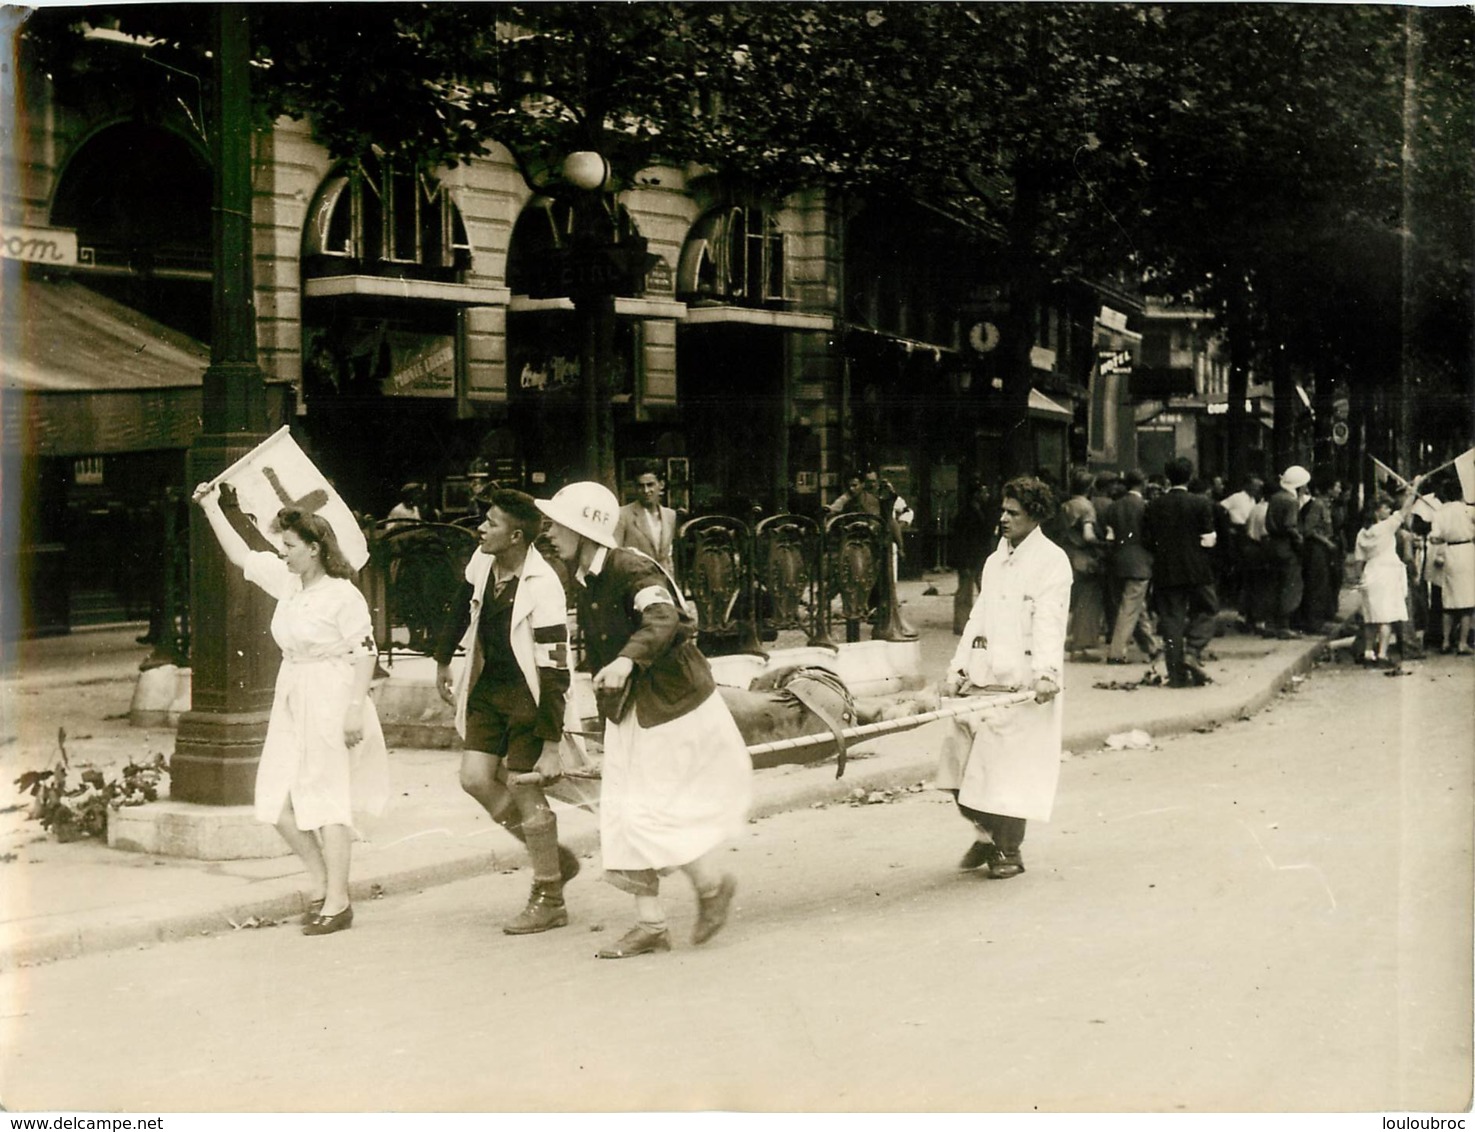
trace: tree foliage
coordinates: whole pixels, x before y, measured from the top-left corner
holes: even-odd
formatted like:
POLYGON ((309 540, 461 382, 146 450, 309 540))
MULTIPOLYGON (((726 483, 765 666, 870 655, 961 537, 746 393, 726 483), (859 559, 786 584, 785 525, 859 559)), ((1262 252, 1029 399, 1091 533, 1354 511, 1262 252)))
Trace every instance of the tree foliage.
MULTIPOLYGON (((1073 276, 1129 273, 1165 295, 1188 296, 1227 315, 1243 349, 1368 375, 1388 374, 1404 332, 1425 330, 1433 349, 1469 374, 1474 62, 1471 9, 1356 5, 1180 4, 558 3, 252 6, 260 113, 305 115, 333 153, 351 160, 374 148, 434 167, 505 145, 533 182, 547 181, 566 152, 599 147, 624 180, 654 161, 698 162, 769 198, 803 187, 919 198, 962 219, 990 249, 1015 299, 1004 325, 1011 402, 1022 416, 1029 383, 1030 310, 1046 284, 1073 276)), ((158 38, 153 53, 201 73, 211 9, 186 4, 45 10, 31 22, 55 56, 65 28, 106 24, 158 38)))

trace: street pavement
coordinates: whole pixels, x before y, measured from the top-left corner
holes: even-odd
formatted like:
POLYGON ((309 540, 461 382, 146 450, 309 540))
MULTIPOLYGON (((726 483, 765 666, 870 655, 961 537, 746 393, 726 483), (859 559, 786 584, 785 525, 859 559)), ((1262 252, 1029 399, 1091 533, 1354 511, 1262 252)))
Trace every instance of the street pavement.
MULTIPOLYGON (((0 970, 103 951, 246 929, 298 915, 303 910, 300 869, 290 856, 238 861, 196 861, 116 850, 94 840, 58 844, 27 816, 20 794, 0 814, 0 970)), ((53 757, 56 728, 65 728, 71 764, 109 766, 172 751, 172 731, 129 727, 126 710, 145 649, 134 642, 139 626, 121 626, 23 643, 19 663, 0 683, 0 766, 5 782, 53 757)), ((1068 752, 1088 753, 1133 730, 1159 736, 1209 728, 1259 712, 1328 652, 1326 638, 1271 640, 1225 631, 1210 648, 1212 684, 1185 690, 1136 684, 1146 665, 1067 664, 1065 744, 1068 752)), ((492 871, 511 872, 526 862, 520 846, 459 790, 457 751, 395 748, 391 752, 391 807, 354 852, 352 898, 359 902, 410 892, 492 871)), ((854 746, 843 778, 836 780, 834 760, 756 771, 754 819, 929 782, 943 725, 931 724, 854 746)), ((935 574, 900 584, 904 617, 920 634, 924 675, 935 684, 958 640, 951 632, 953 575, 935 574)), ((560 837, 597 872, 598 819, 587 811, 560 808, 560 837)), ((1355 594, 1343 593, 1343 616, 1353 609, 1355 594)))

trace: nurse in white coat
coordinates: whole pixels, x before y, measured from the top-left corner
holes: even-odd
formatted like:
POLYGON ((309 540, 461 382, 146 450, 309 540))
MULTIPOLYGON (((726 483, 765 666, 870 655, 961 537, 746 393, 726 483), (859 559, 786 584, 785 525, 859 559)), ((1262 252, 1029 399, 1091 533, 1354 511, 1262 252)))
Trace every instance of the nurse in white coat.
POLYGON ((1072 569, 1065 553, 1038 528, 1057 508, 1051 489, 1038 479, 1023 477, 1008 482, 1002 491, 1001 540, 983 568, 979 593, 943 682, 942 695, 954 696, 970 687, 1003 687, 1034 690, 1034 701, 955 719, 945 740, 935 785, 953 793, 963 815, 973 824, 975 838, 958 867, 970 871, 987 865, 991 878, 1012 878, 1025 870, 1020 851, 1027 819, 1049 820, 1059 777, 1063 723, 1062 685, 1072 569))
POLYGON ((368 696, 377 654, 367 602, 348 577, 353 573, 339 550, 330 524, 316 513, 284 508, 271 527, 283 537, 284 553, 253 551, 222 512, 218 488, 202 484, 194 494, 229 561, 277 601, 270 631, 283 653, 255 785, 255 817, 275 826, 308 870, 310 911, 304 919, 303 934, 324 935, 347 929, 354 920, 347 887, 356 820, 382 813, 388 798, 388 756, 375 706, 368 696))

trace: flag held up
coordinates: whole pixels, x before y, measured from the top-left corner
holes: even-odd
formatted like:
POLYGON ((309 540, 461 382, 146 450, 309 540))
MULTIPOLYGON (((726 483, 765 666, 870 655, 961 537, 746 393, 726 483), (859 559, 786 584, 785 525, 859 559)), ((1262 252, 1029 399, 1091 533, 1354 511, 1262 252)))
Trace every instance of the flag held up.
POLYGON ((271 531, 270 525, 282 508, 294 508, 319 515, 330 524, 344 558, 355 571, 361 569, 370 557, 366 540, 351 510, 291 436, 289 427, 284 426, 209 482, 212 489, 228 483, 235 491, 240 509, 266 539, 280 550, 285 547, 280 534, 271 531))

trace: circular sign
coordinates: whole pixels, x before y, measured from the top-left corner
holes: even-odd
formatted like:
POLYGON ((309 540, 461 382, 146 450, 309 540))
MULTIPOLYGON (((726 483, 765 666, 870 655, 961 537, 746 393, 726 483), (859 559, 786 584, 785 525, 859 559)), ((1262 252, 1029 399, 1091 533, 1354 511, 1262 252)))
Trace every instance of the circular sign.
POLYGON ((1000 338, 1000 332, 996 326, 990 322, 981 322, 976 324, 969 330, 969 343, 975 351, 981 354, 991 352, 998 345, 1000 338))
POLYGON ((1348 442, 1350 434, 1350 430, 1347 422, 1339 420, 1333 422, 1331 429, 1331 439, 1335 445, 1342 446, 1348 442))

